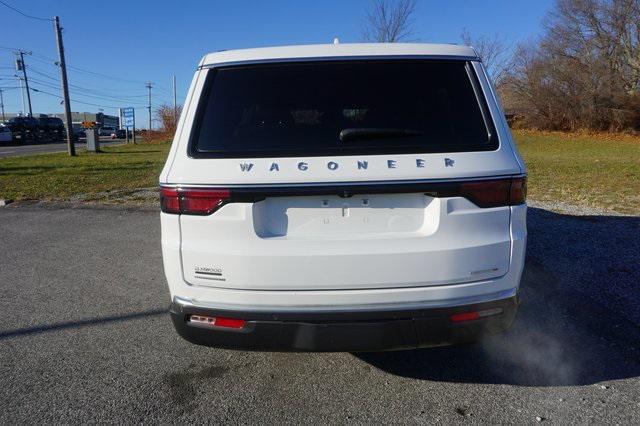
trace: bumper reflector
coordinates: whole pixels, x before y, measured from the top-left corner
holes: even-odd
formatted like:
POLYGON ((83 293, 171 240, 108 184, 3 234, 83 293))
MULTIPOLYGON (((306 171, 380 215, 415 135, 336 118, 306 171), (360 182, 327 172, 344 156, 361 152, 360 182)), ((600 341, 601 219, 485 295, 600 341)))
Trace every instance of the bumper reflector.
POLYGON ((455 323, 471 321, 490 316, 501 314, 504 310, 501 308, 494 308, 485 310, 460 313, 451 315, 450 320, 455 323))
POLYGON ((245 321, 240 319, 227 318, 219 317, 210 317, 198 315, 191 315, 188 321, 195 324, 199 324, 206 325, 214 327, 219 327, 237 329, 241 329, 245 326, 245 321))

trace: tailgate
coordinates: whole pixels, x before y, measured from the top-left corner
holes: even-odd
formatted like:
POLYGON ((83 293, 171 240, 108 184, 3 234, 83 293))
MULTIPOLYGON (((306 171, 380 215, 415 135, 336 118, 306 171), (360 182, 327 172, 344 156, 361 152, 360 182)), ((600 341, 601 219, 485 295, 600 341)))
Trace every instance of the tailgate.
POLYGON ((225 205, 213 215, 203 216, 181 215, 183 278, 192 285, 251 290, 306 290, 379 288, 442 285, 483 280, 504 275, 509 268, 510 250, 509 220, 510 210, 508 206, 481 208, 464 197, 433 197, 424 192, 350 194, 346 197, 332 194, 301 196, 268 196, 254 202, 238 202, 225 205))

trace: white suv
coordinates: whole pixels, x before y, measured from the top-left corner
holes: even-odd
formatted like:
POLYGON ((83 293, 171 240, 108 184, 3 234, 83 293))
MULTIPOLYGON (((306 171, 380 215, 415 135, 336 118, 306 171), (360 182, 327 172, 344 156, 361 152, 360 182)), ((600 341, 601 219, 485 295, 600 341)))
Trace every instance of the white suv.
POLYGON ((416 348, 468 341, 509 327, 515 317, 526 242, 525 167, 516 150, 492 86, 474 49, 465 46, 417 44, 341 44, 265 48, 217 52, 205 56, 196 71, 164 170, 160 176, 162 244, 165 271, 171 295, 171 314, 177 332, 190 342, 217 347, 265 350, 360 351, 416 348))

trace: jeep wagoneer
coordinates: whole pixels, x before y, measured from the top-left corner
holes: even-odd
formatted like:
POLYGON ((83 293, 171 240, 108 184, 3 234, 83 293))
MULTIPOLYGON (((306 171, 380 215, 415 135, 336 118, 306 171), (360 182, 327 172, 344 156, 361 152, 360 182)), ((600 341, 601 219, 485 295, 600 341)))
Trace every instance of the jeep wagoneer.
POLYGON ((516 150, 497 97, 474 49, 456 45, 404 44, 331 44, 224 51, 206 55, 197 67, 170 152, 160 178, 163 263, 171 295, 171 317, 179 335, 194 343, 218 347, 261 350, 362 351, 417 348, 469 341, 510 327, 516 313, 526 240, 526 169, 516 150))

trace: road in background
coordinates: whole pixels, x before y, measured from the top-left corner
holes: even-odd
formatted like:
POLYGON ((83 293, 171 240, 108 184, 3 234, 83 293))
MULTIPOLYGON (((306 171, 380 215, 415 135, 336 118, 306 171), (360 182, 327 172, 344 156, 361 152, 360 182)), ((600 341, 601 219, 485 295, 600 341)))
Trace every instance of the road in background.
MULTIPOLYGON (((7 144, 0 143, 0 158, 27 155, 61 152, 67 152, 67 147, 66 143, 27 144, 23 145, 7 144)), ((103 146, 122 144, 126 142, 125 139, 113 139, 106 137, 100 139, 100 144, 103 146)), ((87 144, 83 142, 75 142, 76 149, 84 149, 87 144)))
POLYGON ((611 423, 640 424, 640 323, 637 316, 640 275, 637 262, 639 217, 593 216, 573 217, 533 208, 529 212, 530 243, 521 293, 523 306, 513 329, 478 344, 400 352, 376 353, 266 353, 222 350, 196 346, 183 341, 174 331, 167 312, 169 295, 163 274, 158 212, 79 208, 59 209, 8 206, 0 211, 0 423, 188 423, 422 423, 470 421, 476 423, 611 423))

